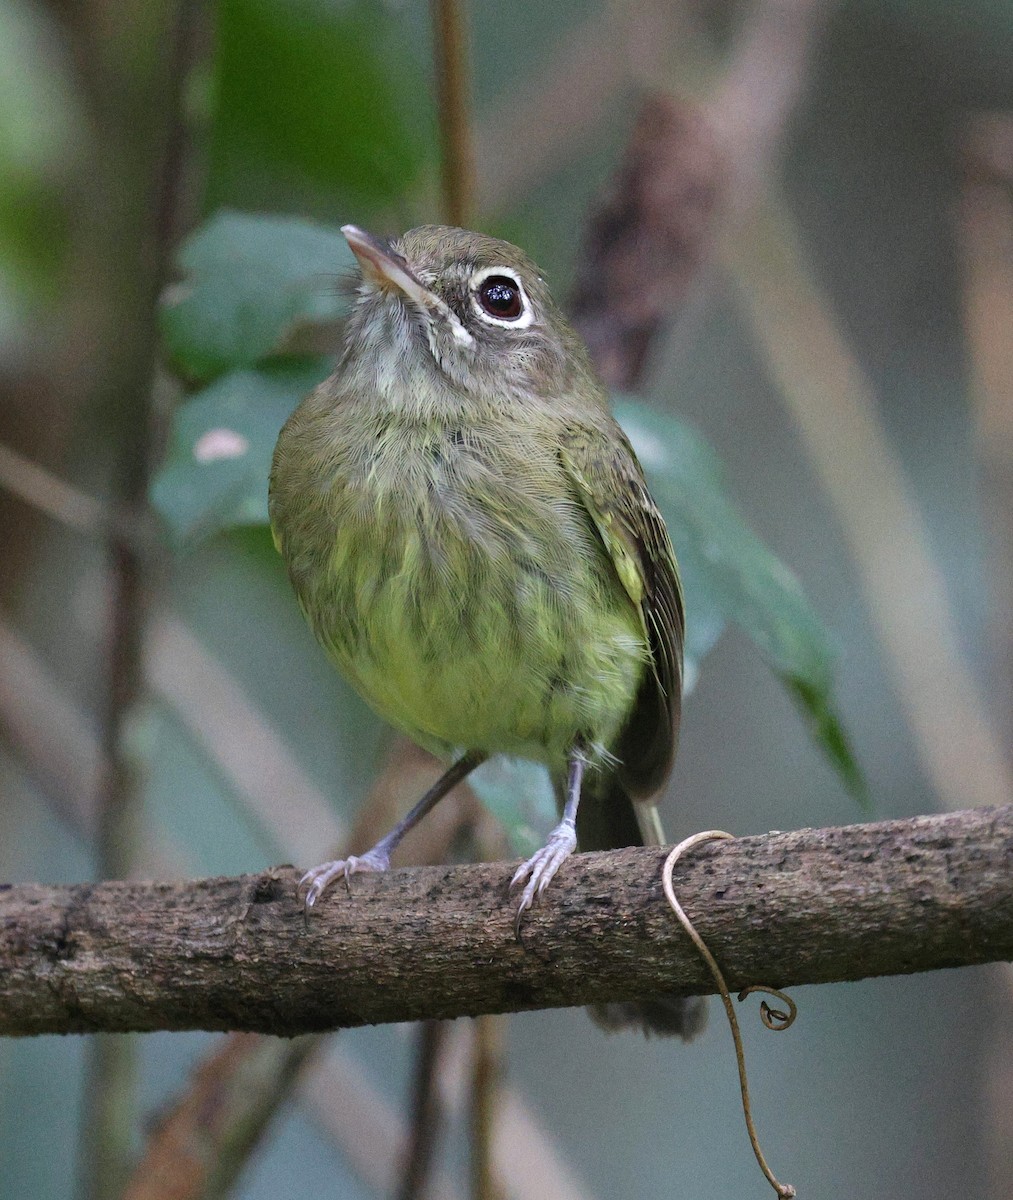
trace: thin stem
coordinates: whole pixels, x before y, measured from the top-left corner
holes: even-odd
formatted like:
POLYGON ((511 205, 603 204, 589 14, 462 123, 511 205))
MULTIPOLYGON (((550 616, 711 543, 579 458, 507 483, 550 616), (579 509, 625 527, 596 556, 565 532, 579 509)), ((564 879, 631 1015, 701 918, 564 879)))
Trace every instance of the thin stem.
POLYGON ((418 1200, 425 1195, 431 1177, 436 1148, 444 1119, 444 1113, 437 1081, 446 1045, 447 1023, 439 1020, 427 1020, 419 1026, 418 1055, 412 1089, 411 1111, 412 1115, 412 1131, 401 1186, 398 1192, 398 1200, 418 1200))
POLYGON ((467 227, 473 219, 475 186, 474 151, 470 118, 467 32, 463 0, 431 0, 441 151, 441 168, 445 218, 450 224, 467 227))
MULTIPOLYGON (((1011 114, 997 112, 972 116, 963 134, 963 177, 958 213, 963 262, 963 307, 971 376, 970 392, 982 478, 983 505, 990 535, 988 563, 990 638, 993 665, 989 700, 993 712, 999 716, 999 732, 1007 746, 1011 743, 1013 702, 1013 121, 1011 114)), ((988 1100, 983 1129, 988 1179, 986 1194, 1009 1199, 1013 1192, 1009 1153, 1013 1140, 1013 970, 1007 963, 1003 978, 994 980, 990 1028, 984 1035, 986 1046, 984 1093, 988 1100)))
POLYGON ((111 515, 102 502, 76 489, 5 444, 0 444, 0 487, 74 531, 90 535, 99 535, 106 529, 111 515))
MULTIPOLYGON (((196 14, 196 0, 179 0, 168 6, 134 0, 111 22, 108 14, 96 9, 91 34, 96 67, 95 102, 103 122, 108 158, 93 201, 101 208, 105 196, 116 196, 121 219, 102 249, 110 261, 110 331, 105 381, 98 394, 100 407, 114 416, 121 430, 114 488, 128 528, 140 526, 147 516, 147 493, 162 439, 163 417, 157 401, 157 301, 168 275, 175 232, 178 186, 183 173, 182 92, 189 68, 190 35, 196 14)), ((102 733, 104 768, 99 791, 95 852, 97 873, 103 878, 125 879, 133 868, 141 839, 144 756, 138 736, 145 714, 144 647, 156 566, 154 550, 114 524, 108 529, 112 589, 107 694, 102 733)), ((84 1124, 83 1191, 88 1200, 115 1200, 122 1195, 132 1163, 136 1125, 136 1044, 131 1038, 95 1038, 87 1077, 88 1115, 84 1124)))
POLYGON ((496 1015, 478 1016, 473 1023, 474 1032, 470 1097, 471 1137, 471 1200, 500 1200, 503 1194, 494 1173, 493 1139, 500 1096, 500 1085, 503 1073, 503 1040, 504 1018, 496 1015))

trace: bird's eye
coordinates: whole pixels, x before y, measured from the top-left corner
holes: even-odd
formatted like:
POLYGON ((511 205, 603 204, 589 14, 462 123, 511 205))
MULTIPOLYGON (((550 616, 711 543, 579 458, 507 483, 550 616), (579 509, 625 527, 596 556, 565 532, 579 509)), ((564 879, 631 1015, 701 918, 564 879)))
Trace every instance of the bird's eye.
POLYGON ((514 321, 521 317, 524 311, 524 300, 522 291, 518 282, 509 275, 488 275, 480 284, 477 294, 482 309, 492 318, 504 321, 514 321))

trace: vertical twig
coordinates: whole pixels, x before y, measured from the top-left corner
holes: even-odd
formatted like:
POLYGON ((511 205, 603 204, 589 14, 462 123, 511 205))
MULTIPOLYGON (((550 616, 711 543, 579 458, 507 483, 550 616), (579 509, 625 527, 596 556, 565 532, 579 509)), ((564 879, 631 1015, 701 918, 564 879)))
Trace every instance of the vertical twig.
POLYGON ((467 34, 463 0, 431 0, 441 151, 441 169, 444 203, 444 217, 450 224, 467 227, 473 218, 475 190, 474 154, 470 117, 467 34))
MULTIPOLYGON (((507 1016, 487 1013, 472 1020, 470 1046, 471 1056, 466 1098, 470 1122, 470 1166, 471 1200, 501 1200, 505 1195, 501 1173, 497 1171, 494 1141, 497 1131, 502 1131, 508 1120, 504 1112, 507 1106, 502 1083, 505 1074, 504 1047, 507 1016)), ((476 828, 474 832, 475 857, 487 862, 503 858, 503 836, 501 831, 490 837, 490 831, 476 828)))
POLYGON ((500 1106, 500 1087, 503 1071, 503 1039, 504 1019, 496 1014, 476 1017, 473 1023, 472 1067, 469 1103, 471 1122, 471 1200, 501 1200, 503 1193, 498 1183, 494 1167, 493 1140, 496 1119, 500 1106))
POLYGON ((139 264, 148 276, 133 285, 144 301, 144 311, 133 330, 137 344, 114 384, 112 399, 123 414, 124 433, 119 446, 117 500, 125 518, 122 528, 113 525, 110 541, 112 583, 109 689, 102 744, 109 766, 101 788, 96 844, 98 873, 105 878, 126 878, 132 867, 136 843, 140 784, 139 756, 130 743, 130 724, 137 719, 144 692, 143 640, 150 606, 155 559, 154 545, 131 535, 130 530, 144 527, 148 513, 147 493, 163 440, 164 416, 156 399, 156 306, 170 269, 172 248, 175 241, 178 186, 182 176, 185 141, 180 110, 182 89, 188 69, 195 0, 180 0, 172 14, 172 42, 165 71, 153 67, 148 102, 167 114, 158 132, 162 151, 151 165, 153 178, 138 180, 138 200, 147 212, 147 201, 153 192, 154 228, 136 231, 150 244, 150 255, 139 264))
MULTIPOLYGON (((994 711, 1001 714, 999 732, 1008 752, 1013 741, 1010 716, 1013 693, 1013 119, 1005 112, 973 117, 964 138, 964 175, 959 212, 959 232, 963 252, 964 320, 971 357, 971 393, 983 479, 984 503, 989 534, 989 629, 995 675, 990 690, 994 711)), ((991 1021, 982 1034, 985 1055, 984 1082, 986 1110, 983 1130, 990 1194, 996 1200, 1013 1200, 1013 1174, 1010 1170, 1010 1148, 1013 1144, 1013 969, 1006 963, 994 972, 991 1021)))
MULTIPOLYGON (((140 527, 147 514, 147 491, 161 440, 163 419, 156 400, 157 301, 169 271, 185 142, 181 114, 182 89, 188 72, 191 37, 197 11, 196 0, 180 0, 169 6, 139 0, 113 14, 97 8, 92 15, 95 103, 110 143, 93 200, 99 206, 116 194, 121 218, 104 245, 111 295, 108 358, 98 400, 121 428, 114 483, 117 505, 129 526, 140 527)), ((138 740, 144 705, 143 641, 150 607, 155 560, 151 547, 113 524, 110 537, 111 607, 108 688, 102 736, 103 768, 97 816, 96 871, 103 879, 129 876, 140 841, 143 754, 138 740)), ((136 1045, 132 1038, 97 1036, 91 1045, 82 1168, 83 1193, 90 1200, 117 1200, 122 1194, 132 1163, 137 1116, 135 1098, 136 1045)))
POLYGON ((421 1023, 418 1033, 418 1054, 412 1088, 411 1112, 413 1117, 412 1126, 401 1185, 398 1192, 398 1200, 421 1200, 426 1194, 432 1171, 440 1130, 445 1120, 437 1080, 446 1043, 447 1024, 443 1021, 429 1020, 421 1023))
POLYGON ((997 710, 1008 718, 1001 730, 1008 747, 1013 745, 1013 727, 1009 725, 1010 703, 1013 698, 1013 438, 1013 118, 999 114, 974 118, 965 139, 963 160, 964 176, 959 213, 959 232, 963 252, 964 322, 971 355, 971 392, 979 452, 983 463, 985 504, 990 536, 990 632, 1000 677, 992 682, 998 686, 997 710))

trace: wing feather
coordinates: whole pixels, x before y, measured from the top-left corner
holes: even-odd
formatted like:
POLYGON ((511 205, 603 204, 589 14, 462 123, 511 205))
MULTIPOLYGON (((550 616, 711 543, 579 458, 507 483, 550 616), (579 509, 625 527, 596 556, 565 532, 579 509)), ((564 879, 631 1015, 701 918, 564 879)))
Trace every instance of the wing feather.
POLYGON ((641 467, 629 442, 617 423, 610 428, 571 427, 563 438, 561 460, 597 530, 622 586, 638 609, 651 655, 652 670, 646 674, 633 709, 615 750, 622 763, 618 776, 634 799, 645 799, 661 789, 672 767, 678 743, 683 677, 684 601, 676 560, 664 521, 649 492, 641 467))

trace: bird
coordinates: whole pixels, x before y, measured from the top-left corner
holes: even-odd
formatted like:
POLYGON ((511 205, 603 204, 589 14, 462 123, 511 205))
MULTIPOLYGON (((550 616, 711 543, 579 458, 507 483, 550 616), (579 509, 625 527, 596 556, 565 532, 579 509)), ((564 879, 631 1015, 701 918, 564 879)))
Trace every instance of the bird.
MULTIPOLYGON (((268 508, 273 536, 305 618, 330 659, 382 718, 449 765, 444 774, 389 833, 364 854, 323 863, 305 873, 300 886, 307 912, 335 880, 387 869, 396 844, 452 789, 491 755, 511 755, 545 764, 557 793, 561 817, 542 848, 518 868, 510 884, 518 925, 572 852, 665 842, 656 806, 676 756, 681 712, 685 607, 675 553, 633 448, 615 418, 584 343, 558 308, 538 267, 515 245, 477 232, 428 224, 387 240, 347 224, 341 228, 358 266, 354 295, 335 372, 301 402, 280 431, 271 468, 268 508)), ((703 1024, 700 1000, 666 995, 644 1001, 598 1006, 592 1013, 603 1026, 693 1036, 703 1024)))

